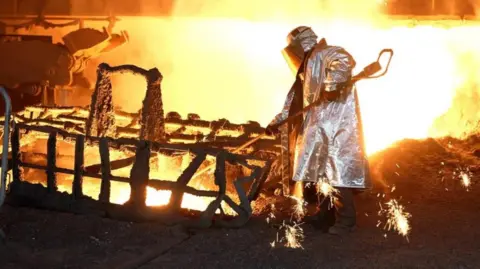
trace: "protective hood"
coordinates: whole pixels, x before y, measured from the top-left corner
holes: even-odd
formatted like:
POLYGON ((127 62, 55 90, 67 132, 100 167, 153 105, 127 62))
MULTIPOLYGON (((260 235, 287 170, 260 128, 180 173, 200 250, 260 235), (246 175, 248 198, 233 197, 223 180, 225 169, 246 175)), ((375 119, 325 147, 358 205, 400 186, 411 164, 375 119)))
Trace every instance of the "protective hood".
POLYGON ((317 36, 313 30, 309 27, 305 26, 299 26, 291 31, 287 36, 287 40, 288 46, 283 49, 282 53, 289 67, 294 74, 295 75, 298 71, 305 55, 305 51, 309 51, 317 42, 317 36))

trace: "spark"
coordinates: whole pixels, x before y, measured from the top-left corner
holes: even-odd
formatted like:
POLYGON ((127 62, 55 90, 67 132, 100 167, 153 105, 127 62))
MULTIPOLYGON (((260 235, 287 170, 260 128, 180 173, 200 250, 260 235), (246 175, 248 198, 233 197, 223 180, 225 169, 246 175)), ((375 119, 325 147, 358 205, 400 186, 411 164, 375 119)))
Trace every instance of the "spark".
POLYGON ((287 226, 286 229, 286 238, 287 242, 286 242, 285 246, 291 248, 302 248, 301 242, 302 242, 304 238, 303 229, 297 224, 293 225, 295 226, 287 226))
POLYGON ((280 188, 276 188, 278 189, 275 189, 274 194, 276 196, 280 196, 282 194, 282 190, 280 188))
POLYGON ((454 170, 453 176, 454 178, 457 177, 461 182, 461 184, 466 188, 467 192, 472 183, 471 179, 473 175, 468 166, 465 168, 457 168, 455 172, 454 170))
POLYGON ((292 214, 292 218, 294 218, 297 220, 301 220, 305 215, 305 211, 307 203, 304 200, 304 199, 293 196, 289 196, 289 198, 293 199, 295 202, 295 203, 292 207, 293 212, 292 214))
POLYGON ((284 236, 285 243, 285 247, 297 249, 296 248, 303 248, 301 244, 303 241, 304 237, 303 230, 300 226, 299 224, 295 223, 293 225, 283 224, 283 229, 285 229, 285 238, 284 236))
POLYGON ((324 197, 324 199, 330 199, 331 205, 333 205, 337 198, 336 196, 338 195, 339 191, 328 183, 326 180, 321 180, 323 181, 318 182, 316 186, 316 191, 318 195, 323 195, 324 197))
POLYGON ((398 203, 395 199, 393 199, 386 203, 387 207, 386 211, 387 217, 387 222, 384 227, 390 230, 396 230, 401 236, 407 237, 411 229, 408 219, 412 216, 410 214, 404 211, 404 207, 398 203))
POLYGON ((469 175, 462 171, 460 174, 460 175, 462 182, 462 183, 467 189, 468 190, 469 185, 470 187, 471 181, 469 175))
POLYGON ((295 249, 299 248, 303 249, 302 243, 304 239, 304 235, 303 230, 300 226, 300 224, 293 222, 292 226, 283 222, 278 231, 276 235, 276 239, 272 242, 271 241, 270 245, 272 248, 276 246, 278 242, 279 243, 280 243, 284 242, 284 246, 289 248, 293 248, 295 249), (282 230, 284 232, 284 236, 280 238, 279 234, 282 230))
POLYGON ((266 219, 266 222, 269 224, 271 220, 277 219, 276 218, 276 217, 274 213, 275 211, 275 205, 273 204, 271 204, 270 209, 270 213, 269 211, 268 215, 266 219))
POLYGON ((324 181, 317 185, 317 192, 318 192, 326 196, 329 196, 337 192, 339 192, 329 184, 324 181))
POLYGON ((392 193, 396 190, 396 186, 394 185, 393 185, 390 192, 392 193))

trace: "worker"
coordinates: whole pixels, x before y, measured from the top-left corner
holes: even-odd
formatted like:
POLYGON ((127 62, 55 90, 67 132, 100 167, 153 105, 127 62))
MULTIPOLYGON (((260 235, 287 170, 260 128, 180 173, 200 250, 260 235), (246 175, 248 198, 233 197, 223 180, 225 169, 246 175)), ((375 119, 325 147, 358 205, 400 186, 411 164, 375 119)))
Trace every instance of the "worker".
POLYGON ((293 180, 298 185, 310 182, 317 184, 324 182, 337 189, 334 205, 325 204, 332 199, 323 199, 319 212, 310 219, 320 227, 329 222, 327 209, 332 208, 335 215, 335 221, 326 230, 332 234, 343 234, 352 230, 356 225, 356 212, 354 202, 354 192, 369 187, 368 164, 364 147, 362 128, 358 99, 355 87, 351 81, 352 71, 356 64, 352 56, 342 47, 328 45, 325 39, 318 41, 318 37, 310 27, 300 26, 291 31, 288 35, 287 40, 288 46, 282 51, 288 64, 296 74, 296 79, 287 96, 283 109, 266 128, 268 134, 274 134, 279 132, 278 123, 293 115, 313 102, 321 99, 320 104, 303 113, 303 117, 298 117, 293 125, 289 122, 289 139, 294 141, 294 154, 290 154, 293 166, 292 174, 293 180))

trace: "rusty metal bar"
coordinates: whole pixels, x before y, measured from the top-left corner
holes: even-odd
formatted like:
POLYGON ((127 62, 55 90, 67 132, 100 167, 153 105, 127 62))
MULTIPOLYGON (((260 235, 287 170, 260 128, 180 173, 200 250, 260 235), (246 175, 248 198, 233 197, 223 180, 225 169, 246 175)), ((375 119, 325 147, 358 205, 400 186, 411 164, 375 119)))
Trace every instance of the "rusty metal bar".
POLYGON ((150 166, 149 168, 150 154, 150 148, 149 144, 145 141, 139 141, 137 147, 135 161, 131 170, 130 177, 130 188, 131 188, 129 204, 140 209, 146 206, 146 201, 147 191, 146 189, 148 185, 150 166))
POLYGON ((102 174, 99 198, 99 201, 108 203, 110 199, 110 179, 111 175, 110 162, 109 147, 109 143, 108 138, 101 138, 100 141, 99 145, 99 149, 102 167, 102 174))
POLYGON ((56 147, 57 133, 53 132, 49 134, 49 137, 47 141, 47 167, 46 171, 47 175, 47 189, 49 192, 53 192, 57 190, 56 173, 55 174, 56 162, 56 147))
POLYGON ((75 198, 79 198, 83 196, 83 192, 82 187, 83 183, 84 159, 84 136, 82 135, 78 135, 76 139, 75 147, 74 174, 74 179, 72 185, 72 193, 74 197, 75 198))
POLYGON ((166 137, 165 134, 165 119, 162 99, 161 82, 163 77, 159 70, 154 68, 147 71, 144 75, 147 81, 147 90, 143 102, 140 120, 140 133, 139 138, 141 139, 158 142, 164 142, 166 137))
POLYGON ((20 139, 19 130, 18 126, 15 126, 12 135, 11 139, 12 151, 12 167, 13 181, 19 181, 22 179, 22 175, 20 167, 21 160, 20 145, 20 139))
POLYGON ((290 163, 290 155, 289 142, 288 127, 286 126, 282 126, 281 129, 281 155, 282 169, 281 173, 282 193, 285 197, 286 196, 290 195, 290 183, 291 175, 290 168, 291 170, 290 163))
POLYGON ((193 160, 190 164, 183 172, 177 180, 177 184, 176 188, 172 192, 170 198, 169 205, 173 211, 181 208, 181 203, 183 199, 184 193, 185 188, 190 181, 192 180, 195 173, 206 158, 206 153, 199 153, 193 160))
POLYGON ((9 127, 10 127, 11 109, 11 101, 9 96, 4 87, 0 87, 0 93, 2 94, 5 104, 5 118, 3 132, 2 155, 1 175, 0 190, 0 206, 3 205, 6 195, 6 184, 8 172, 8 161, 9 139, 10 132, 9 127))
MULTIPOLYGON (((226 150, 219 148, 208 148, 214 145, 210 143, 182 144, 161 143, 157 142, 151 142, 152 151, 185 152, 191 152, 195 154, 201 152, 206 152, 207 154, 215 156, 221 152, 223 152, 226 150)), ((76 138, 77 134, 72 134, 66 131, 61 129, 48 126, 33 126, 23 123, 17 123, 16 126, 22 129, 31 131, 35 131, 45 133, 57 132, 61 136, 65 139, 69 138, 73 140, 76 138)), ((117 139, 113 139, 109 142, 112 147, 119 148, 122 146, 136 146, 138 140, 131 138, 119 138, 117 139)), ((236 158, 243 160, 251 160, 266 161, 263 159, 248 155, 236 155, 236 158)), ((90 143, 98 144, 101 138, 97 137, 89 136, 85 136, 85 140, 90 143)))
POLYGON ((257 178, 255 179, 248 192, 248 200, 251 201, 256 200, 259 194, 260 190, 267 178, 271 170, 272 166, 272 162, 267 162, 263 168, 262 171, 261 175, 257 178))
MULTIPOLYGON (((57 173, 75 174, 78 179, 80 174, 90 177, 101 178, 101 190, 98 201, 103 204, 109 203, 110 185, 111 180, 131 183, 132 191, 130 202, 137 207, 145 207, 146 189, 147 185, 158 190, 171 190, 172 194, 169 209, 179 211, 184 193, 200 196, 216 198, 201 215, 195 226, 210 227, 213 223, 213 218, 217 210, 221 208, 222 202, 226 203, 239 215, 229 220, 220 220, 216 223, 223 227, 238 227, 245 224, 252 214, 249 201, 256 196, 266 173, 266 169, 248 163, 237 155, 222 151, 217 155, 217 166, 215 170, 215 183, 220 191, 201 191, 187 185, 195 172, 207 156, 207 152, 196 153, 197 156, 182 174, 176 182, 151 179, 148 178, 149 170, 150 148, 149 143, 137 140, 137 158, 131 173, 131 179, 115 177, 110 174, 109 157, 108 151, 109 147, 109 138, 101 138, 99 143, 102 166, 102 175, 88 173, 81 168, 81 158, 79 154, 84 136, 77 136, 75 170, 56 167, 53 156, 56 137, 56 131, 49 134, 47 155, 48 159, 47 167, 41 165, 25 163, 18 161, 18 167, 22 166, 37 169, 47 169, 47 174, 51 175, 57 173), (237 204, 226 194, 226 162, 241 165, 253 170, 251 175, 235 182, 235 188, 241 200, 241 204, 237 204), (241 184, 248 182, 253 182, 247 195, 241 184)), ((74 197, 79 197, 81 182, 75 179, 77 187, 72 187, 74 197)), ((52 186, 52 176, 47 177, 48 186, 52 186)), ((59 193, 49 191, 49 196, 59 193)), ((98 205, 99 209, 108 210, 98 205)), ((270 164, 266 163, 267 171, 270 164)), ((19 184, 29 184, 27 181, 19 184)), ((82 199, 76 202, 82 203, 82 199)), ((16 133, 18 134, 18 127, 16 133)))
MULTIPOLYGON (((35 164, 25 162, 21 162, 20 165, 21 167, 32 168, 32 169, 45 170, 45 171, 49 169, 47 164, 47 166, 46 166, 35 164)), ((50 169, 55 173, 59 173, 68 174, 74 175, 74 170, 63 168, 58 167, 54 167, 50 169)))
POLYGON ((226 195, 226 169, 227 153, 223 152, 217 155, 216 162, 216 168, 214 174, 214 183, 219 187, 218 193, 216 199, 209 204, 207 208, 202 214, 199 219, 196 225, 200 227, 210 227, 212 224, 212 220, 215 213, 217 209, 221 208, 221 204, 224 199, 226 195))
MULTIPOLYGON (((135 162, 136 157, 134 156, 123 159, 115 160, 110 162, 111 170, 115 170, 130 166, 131 165, 135 162)), ((85 170, 86 171, 90 173, 100 173, 102 165, 101 164, 94 164, 84 168, 85 170)))
MULTIPOLYGON (((20 162, 18 167, 23 167, 41 170, 46 170, 47 168, 46 166, 35 164, 24 162, 20 162)), ((54 172, 59 173, 74 175, 75 171, 71 169, 56 167, 55 166, 54 172)), ((110 180, 113 181, 128 183, 130 182, 130 179, 128 178, 116 176, 111 175, 110 180)), ((83 175, 85 177, 100 179, 102 179, 102 175, 100 174, 84 172, 83 175)))
MULTIPOLYGON (((157 190, 168 190, 176 188, 177 184, 176 182, 156 179, 149 179, 148 186, 153 188, 157 190)), ((213 191, 197 190, 192 187, 187 186, 184 188, 184 192, 197 196, 211 197, 215 197, 219 194, 217 191, 213 191)), ((20 166, 28 168, 42 170, 46 170, 46 166, 35 164, 21 162, 20 166)), ((75 171, 70 169, 56 167, 54 170, 56 173, 60 173, 74 175, 75 171)), ((120 182, 126 183, 130 183, 130 179, 122 177, 115 176, 111 176, 110 180, 120 182)), ((101 179, 101 175, 97 174, 92 174, 84 173, 83 176, 86 177, 101 179)))

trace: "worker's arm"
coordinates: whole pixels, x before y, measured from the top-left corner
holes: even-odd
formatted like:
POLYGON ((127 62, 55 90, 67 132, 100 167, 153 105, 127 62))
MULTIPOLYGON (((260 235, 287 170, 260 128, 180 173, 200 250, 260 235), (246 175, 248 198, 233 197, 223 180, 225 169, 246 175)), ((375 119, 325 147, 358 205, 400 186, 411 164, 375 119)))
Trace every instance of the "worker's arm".
POLYGON ((353 68, 355 67, 356 63, 352 56, 346 51, 342 48, 338 47, 335 50, 327 54, 326 60, 326 76, 324 82, 326 91, 328 92, 336 90, 336 85, 341 84, 347 83, 351 79, 352 75, 353 68))
POLYGON ((290 107, 292 103, 294 95, 294 89, 292 86, 292 88, 287 95, 284 105, 281 112, 275 116, 275 117, 270 123, 268 126, 272 126, 288 118, 290 107))

